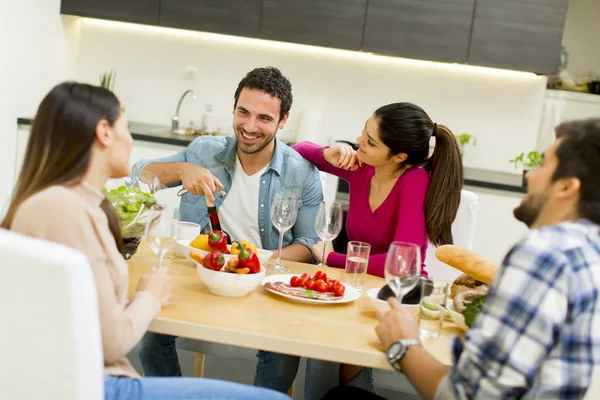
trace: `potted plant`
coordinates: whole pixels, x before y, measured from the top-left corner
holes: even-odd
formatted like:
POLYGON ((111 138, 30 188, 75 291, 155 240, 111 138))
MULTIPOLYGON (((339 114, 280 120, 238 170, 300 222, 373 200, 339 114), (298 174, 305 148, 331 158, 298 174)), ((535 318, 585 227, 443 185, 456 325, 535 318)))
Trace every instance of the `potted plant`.
POLYGON ((539 166, 542 160, 541 155, 538 151, 529 151, 526 156, 524 152, 521 153, 509 162, 513 163, 516 171, 521 167, 523 171, 523 176, 522 181, 523 187, 526 187, 526 181, 525 176, 528 171, 535 168, 539 166))
POLYGON ((464 157, 464 152, 465 146, 469 144, 470 142, 474 146, 476 145, 476 141, 475 137, 468 133, 461 133, 463 134, 455 135, 455 137, 459 145, 460 152, 462 157, 464 157))
MULTIPOLYGON (((107 72, 100 74, 100 86, 112 92, 114 92, 114 87, 116 79, 116 75, 117 75, 115 70, 111 69, 110 72, 107 72)), ((126 109, 124 105, 122 105, 121 109, 124 113, 126 109)))

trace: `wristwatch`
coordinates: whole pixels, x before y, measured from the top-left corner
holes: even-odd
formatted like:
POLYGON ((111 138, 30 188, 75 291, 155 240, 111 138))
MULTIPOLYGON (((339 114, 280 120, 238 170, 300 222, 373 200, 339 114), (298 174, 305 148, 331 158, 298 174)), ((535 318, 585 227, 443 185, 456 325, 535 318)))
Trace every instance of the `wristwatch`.
POLYGON ((400 371, 400 362, 406 353, 409 346, 420 345, 420 341, 416 339, 403 339, 392 343, 389 347, 387 351, 387 357, 390 364, 396 370, 400 371))

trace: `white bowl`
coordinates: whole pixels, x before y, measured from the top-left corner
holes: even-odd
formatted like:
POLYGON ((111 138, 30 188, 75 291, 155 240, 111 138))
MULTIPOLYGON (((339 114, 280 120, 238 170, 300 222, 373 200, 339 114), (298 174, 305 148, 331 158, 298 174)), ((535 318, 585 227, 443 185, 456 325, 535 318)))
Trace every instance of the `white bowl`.
MULTIPOLYGON (((192 260, 189 255, 190 251, 196 252, 204 256, 209 253, 209 252, 189 246, 191 240, 178 240, 175 245, 175 255, 178 257, 183 257, 192 260)), ((265 263, 272 258, 273 252, 269 250, 259 249, 257 247, 257 256, 261 264, 265 263)), ((224 255, 226 262, 231 258, 237 256, 231 255, 224 255)), ((231 245, 226 246, 231 250, 231 245)))
POLYGON ((260 272, 253 274, 239 274, 226 272, 216 271, 208 269, 196 262, 197 275, 206 285, 211 292, 218 295, 230 297, 242 297, 247 295, 260 285, 263 278, 265 277, 266 269, 261 266, 260 272))
POLYGON ((453 304, 447 304, 447 308, 450 314, 452 321, 461 329, 465 331, 469 329, 467 325, 466 324, 464 315, 456 311, 455 310, 453 304))
MULTIPOLYGON (((380 289, 381 288, 371 288, 366 291, 366 294, 374 308, 381 314, 384 314, 391 309, 388 302, 377 298, 377 295, 380 289)), ((419 304, 402 304, 411 314, 417 314, 419 311, 419 304)))

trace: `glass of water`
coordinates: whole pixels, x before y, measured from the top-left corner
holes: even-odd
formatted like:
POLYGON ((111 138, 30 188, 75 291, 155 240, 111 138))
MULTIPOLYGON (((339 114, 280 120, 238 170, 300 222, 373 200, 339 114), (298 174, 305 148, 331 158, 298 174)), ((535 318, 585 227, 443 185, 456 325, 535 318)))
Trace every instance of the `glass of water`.
POLYGON ((401 304, 403 296, 415 287, 419 281, 421 270, 421 253, 420 248, 417 244, 402 242, 392 242, 388 250, 385 263, 385 278, 389 286, 395 294, 397 299, 401 304))
POLYGON ((279 230, 279 243, 276 263, 267 265, 265 267, 266 269, 277 272, 289 272, 289 268, 280 264, 284 233, 288 230, 295 224, 298 213, 298 197, 292 194, 280 193, 276 193, 273 200, 270 214, 273 225, 279 230))
POLYGON ((364 287, 365 278, 368 265, 368 261, 370 253, 371 245, 367 243, 358 241, 349 241, 347 248, 347 255, 345 269, 345 282, 355 288, 360 292, 364 287))
POLYGON ((180 224, 178 209, 170 209, 161 205, 155 204, 144 214, 147 219, 145 230, 145 238, 150 248, 157 255, 157 268, 161 268, 163 259, 167 252, 173 248, 178 237, 180 224))
POLYGON ((428 338, 436 338, 440 337, 446 306, 446 302, 449 286, 448 282, 438 281, 428 278, 421 279, 421 298, 419 316, 420 337, 425 339, 428 338))

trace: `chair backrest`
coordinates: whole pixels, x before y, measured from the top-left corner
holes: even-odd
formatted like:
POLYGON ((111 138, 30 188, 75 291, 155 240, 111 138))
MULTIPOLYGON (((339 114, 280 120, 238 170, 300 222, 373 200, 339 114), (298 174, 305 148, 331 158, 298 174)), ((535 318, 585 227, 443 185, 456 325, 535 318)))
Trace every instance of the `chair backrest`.
POLYGON ((91 268, 86 257, 73 249, 53 243, 20 235, 0 229, 0 313, 2 322, 0 326, 0 342, 4 344, 0 349, 0 399, 38 399, 63 400, 104 399, 103 361, 96 289, 91 268))
MULTIPOLYGON (((459 208, 455 220, 452 225, 452 232, 454 244, 468 249, 472 249, 474 238, 476 220, 479 202, 478 196, 473 192, 462 190, 459 208)), ((451 283, 461 272, 438 260, 435 256, 436 247, 429 243, 425 259, 426 268, 430 276, 436 279, 451 283)))
POLYGON ((590 400, 596 400, 600 399, 600 367, 596 366, 592 374, 592 378, 591 383, 583 399, 590 400))

